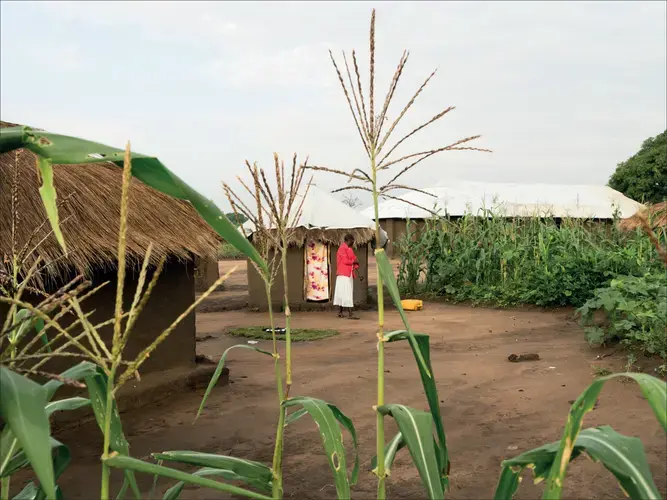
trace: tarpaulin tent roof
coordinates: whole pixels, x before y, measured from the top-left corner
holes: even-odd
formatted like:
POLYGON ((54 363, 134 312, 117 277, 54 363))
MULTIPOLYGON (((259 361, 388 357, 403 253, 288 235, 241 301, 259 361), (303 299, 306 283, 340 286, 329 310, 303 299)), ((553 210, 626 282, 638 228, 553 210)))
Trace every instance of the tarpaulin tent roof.
MULTIPOLYGON (((311 183, 304 200, 302 193, 307 190, 304 186, 295 201, 292 209, 294 214, 303 201, 301 214, 298 220, 289 225, 297 228, 290 242, 292 244, 302 245, 306 237, 330 243, 339 243, 346 233, 351 233, 355 238, 356 244, 365 244, 373 239, 375 226, 373 220, 338 200, 328 192, 311 183)), ((255 229, 252 221, 248 221, 242 225, 246 235, 251 235, 255 229)))
MULTIPOLYGON (((532 184, 456 181, 423 190, 432 196, 417 192, 409 192, 400 198, 413 204, 412 205, 398 200, 389 200, 379 203, 379 219, 424 219, 433 215, 427 210, 436 211, 442 215, 459 216, 470 214, 476 215, 486 208, 496 214, 508 216, 540 216, 607 219, 612 219, 616 209, 620 217, 628 217, 644 206, 607 186, 588 185, 532 184)), ((372 207, 361 212, 370 217, 374 216, 372 207)))

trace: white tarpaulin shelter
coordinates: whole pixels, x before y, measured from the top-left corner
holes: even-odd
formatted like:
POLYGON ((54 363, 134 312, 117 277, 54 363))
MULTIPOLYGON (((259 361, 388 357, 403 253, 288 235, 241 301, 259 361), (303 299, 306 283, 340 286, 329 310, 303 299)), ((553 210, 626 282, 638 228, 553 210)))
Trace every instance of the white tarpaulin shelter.
MULTIPOLYGON (((305 200, 303 200, 303 194, 298 194, 292 208, 292 216, 296 216, 297 208, 302 205, 301 214, 296 224, 292 222, 289 226, 309 229, 335 230, 356 229, 366 229, 375 230, 375 223, 371 218, 337 200, 333 195, 312 183, 307 192, 305 200)), ((254 225, 250 220, 243 224, 244 232, 249 235, 254 231, 254 225)), ((305 187, 300 190, 305 193, 305 187)), ((268 219, 266 213, 263 218, 268 219)))
MULTIPOLYGON (((490 210, 495 214, 509 216, 540 216, 607 219, 612 219, 616 210, 620 217, 629 217, 644 206, 607 186, 588 185, 528 184, 458 181, 423 190, 432 196, 416 192, 409 192, 400 198, 415 204, 411 205, 397 200, 382 201, 379 205, 379 219, 424 219, 433 216, 427 211, 414 205, 435 211, 442 215, 457 216, 468 214, 482 214, 484 209, 490 210)), ((374 217, 373 208, 371 207, 361 212, 370 218, 374 217)))

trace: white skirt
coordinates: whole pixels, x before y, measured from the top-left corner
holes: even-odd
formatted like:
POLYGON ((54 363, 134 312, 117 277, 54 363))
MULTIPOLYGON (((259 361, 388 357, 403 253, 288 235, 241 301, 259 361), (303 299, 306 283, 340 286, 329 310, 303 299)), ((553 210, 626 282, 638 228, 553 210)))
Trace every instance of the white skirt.
POLYGON ((337 276, 336 280, 334 298, 334 305, 346 308, 354 308, 353 295, 353 277, 337 276))

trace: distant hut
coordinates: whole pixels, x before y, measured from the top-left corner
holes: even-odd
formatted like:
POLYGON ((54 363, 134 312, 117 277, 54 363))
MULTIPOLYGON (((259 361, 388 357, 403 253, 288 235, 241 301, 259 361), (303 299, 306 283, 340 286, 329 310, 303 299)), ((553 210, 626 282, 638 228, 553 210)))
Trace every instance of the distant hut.
POLYGON ((647 221, 652 230, 667 228, 667 202, 662 202, 642 208, 630 217, 624 219, 619 222, 619 228, 624 231, 632 231, 642 226, 642 219, 647 221))
POLYGON ((217 255, 209 257, 195 257, 195 292, 204 292, 210 288, 220 277, 217 255))
MULTIPOLYGON (((54 165, 54 182, 60 204, 59 210, 62 232, 67 243, 69 255, 64 259, 62 252, 47 223, 40 227, 47 217, 38 191, 40 184, 36 170, 36 156, 26 149, 0 154, 0 270, 12 253, 12 195, 14 175, 18 172, 16 247, 20 249, 29 240, 33 231, 39 230, 33 239, 35 243, 46 237, 37 250, 24 264, 29 268, 39 253, 47 266, 41 274, 41 285, 47 292, 56 290, 76 275, 84 275, 94 287, 108 281, 107 285, 83 303, 84 311, 94 311, 90 321, 97 323, 113 317, 116 291, 117 240, 119 228, 122 169, 109 164, 71 165, 54 165)), ((199 216, 189 203, 171 198, 133 178, 131 182, 127 245, 128 268, 124 298, 126 308, 132 303, 141 266, 149 244, 154 243, 150 262, 153 267, 164 256, 168 257, 164 269, 142 313, 138 319, 126 348, 128 357, 134 357, 178 317, 195 299, 195 257, 206 258, 215 255, 220 239, 199 216)), ((142 367, 142 373, 195 364, 195 313, 185 318, 142 367)), ((53 372, 61 371, 72 363, 60 358, 44 366, 53 372)), ((103 340, 110 342, 113 330, 111 326, 101 329, 103 340)), ((7 304, 0 304, 0 322, 4 321, 8 310, 7 304)), ((28 295, 25 299, 34 302, 39 298, 28 295)), ((11 125, 0 122, 3 128, 11 125)))
MULTIPOLYGON (((354 280, 354 302, 358 305, 366 304, 368 300, 368 245, 374 238, 374 224, 372 220, 334 198, 331 194, 312 184, 303 203, 302 215, 296 224, 297 228, 290 242, 287 257, 288 285, 290 306, 294 309, 326 308, 330 306, 333 300, 336 271, 336 253, 346 234, 351 233, 355 238, 355 251, 360 264, 358 273, 364 280, 354 280)), ((249 306, 263 310, 267 308, 265 288, 261 276, 249 262, 248 273, 249 306)), ((272 304, 276 307, 281 307, 283 300, 283 275, 280 269, 271 289, 272 304)), ((243 225, 252 240, 252 224, 247 223, 243 225)), ((301 201, 296 201, 294 206, 299 206, 301 201)), ((276 258, 273 252, 268 258, 276 258)))

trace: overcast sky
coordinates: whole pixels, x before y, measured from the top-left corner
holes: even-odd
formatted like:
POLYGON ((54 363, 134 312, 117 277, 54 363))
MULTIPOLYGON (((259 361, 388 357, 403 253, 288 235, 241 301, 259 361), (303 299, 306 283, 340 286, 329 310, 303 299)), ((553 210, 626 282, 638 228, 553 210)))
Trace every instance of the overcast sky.
MULTIPOLYGON (((402 151, 411 152, 445 145, 465 136, 483 134, 477 145, 493 149, 493 153, 447 152, 423 162, 423 167, 404 178, 409 184, 423 188, 448 179, 529 182, 604 184, 618 163, 634 153, 645 139, 667 128, 666 2, 361 2, 257 2, 36 2, 3 0, 1 4, 1 119, 82 137, 120 147, 130 138, 135 151, 156 156, 198 190, 222 204, 221 180, 233 183, 247 159, 271 168, 274 150, 287 159, 295 152, 313 162, 344 170, 365 165, 363 151, 327 51, 357 50, 367 79, 370 8, 377 8, 377 86, 383 96, 404 47, 412 51, 388 118, 393 119, 424 78, 436 67, 440 70, 402 122, 397 138, 450 104, 457 109, 417 137, 402 151)), ((338 187, 343 181, 318 173, 315 181, 323 187, 338 187)))

